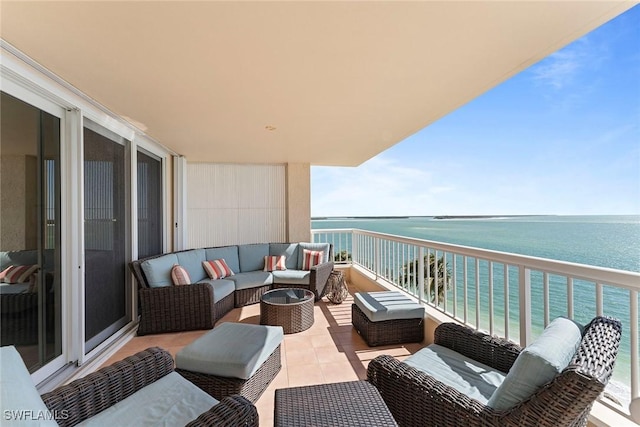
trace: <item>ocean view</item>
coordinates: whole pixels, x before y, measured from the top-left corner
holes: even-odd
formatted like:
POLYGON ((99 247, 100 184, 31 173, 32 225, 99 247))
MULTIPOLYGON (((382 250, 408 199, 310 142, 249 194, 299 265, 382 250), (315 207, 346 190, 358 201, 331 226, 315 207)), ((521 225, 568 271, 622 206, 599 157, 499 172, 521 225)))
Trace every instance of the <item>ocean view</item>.
MULTIPOLYGON (((635 272, 640 272, 640 215, 574 216, 547 216, 451 217, 440 219, 429 217, 339 218, 317 218, 312 220, 312 229, 358 229, 473 247, 635 272)), ((604 287, 604 314, 618 318, 625 324, 618 362, 609 391, 627 402, 630 366, 629 311, 629 292, 620 288, 604 287)), ((578 322, 585 323, 595 315, 595 297, 593 284, 576 281, 574 285, 574 317, 578 322)), ((566 315, 567 305, 566 282, 560 278, 550 277, 550 318, 566 315)), ((542 288, 538 285, 540 277, 532 277, 532 315, 534 336, 542 330, 542 288)), ((489 323, 488 314, 488 296, 486 291, 487 275, 480 273, 480 327, 486 329, 489 323)), ((500 274, 496 274, 497 280, 494 286, 494 298, 496 323, 502 323, 505 315, 503 308, 504 294, 500 274)), ((510 323, 518 323, 518 295, 510 295, 510 323)), ((475 316, 475 308, 471 307, 469 316, 475 316)), ((458 275, 462 275, 460 262, 457 267, 458 275)), ((450 293, 447 302, 454 303, 450 293)), ((457 282, 459 294, 461 283, 457 282)), ((476 292, 472 285, 470 293, 476 292)), ((498 326, 496 333, 501 334, 498 326)))

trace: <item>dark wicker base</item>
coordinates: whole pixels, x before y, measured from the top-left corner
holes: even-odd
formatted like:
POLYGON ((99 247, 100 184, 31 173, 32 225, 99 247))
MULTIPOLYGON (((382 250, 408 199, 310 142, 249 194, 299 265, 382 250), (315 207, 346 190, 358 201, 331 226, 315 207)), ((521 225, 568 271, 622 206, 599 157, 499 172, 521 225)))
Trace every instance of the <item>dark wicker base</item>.
POLYGON ((424 318, 406 319, 401 319, 372 322, 360 309, 356 304, 352 304, 352 324, 357 331, 365 340, 369 346, 375 346, 395 344, 415 342, 421 342, 424 338, 424 318))
POLYGON ((279 427, 297 427, 302 426, 331 427, 338 426, 361 427, 387 427, 398 426, 377 389, 366 381, 352 381, 346 382, 277 389, 275 393, 274 426, 279 427))
POLYGON ((214 305, 214 323, 221 319, 226 314, 233 310, 235 301, 235 295, 234 297, 235 292, 233 292, 216 303, 214 305))
POLYGON ((260 307, 260 324, 265 325, 282 326, 285 334, 289 334, 301 332, 310 328, 314 322, 314 297, 298 303, 288 304, 271 304, 261 300, 260 307))
POLYGON ((281 368, 281 361, 280 344, 256 372, 252 377, 246 380, 237 378, 223 377, 200 373, 176 368, 176 371, 188 380, 218 400, 226 396, 237 394, 241 395, 248 399, 252 402, 256 402, 261 395, 273 379, 277 375, 281 368))
POLYGON ((265 285, 265 286, 240 290, 236 290, 234 293, 235 297, 235 307, 237 308, 242 307, 248 305, 259 303, 263 294, 271 289, 271 285, 265 285))

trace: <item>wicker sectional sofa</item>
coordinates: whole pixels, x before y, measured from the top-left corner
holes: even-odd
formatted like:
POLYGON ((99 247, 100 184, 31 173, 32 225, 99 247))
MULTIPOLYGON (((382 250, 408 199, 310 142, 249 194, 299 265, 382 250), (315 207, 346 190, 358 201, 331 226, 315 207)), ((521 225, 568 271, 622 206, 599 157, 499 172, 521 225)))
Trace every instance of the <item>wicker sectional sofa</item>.
POLYGON ((130 266, 138 285, 140 312, 138 335, 200 329, 211 329, 218 320, 235 307, 239 307, 260 302, 261 295, 270 289, 291 287, 307 289, 313 292, 317 301, 323 296, 328 278, 333 268, 333 246, 327 243, 270 243, 237 245, 186 250, 145 258, 131 262, 130 266), (208 277, 201 262, 223 259, 234 274, 228 277, 213 280, 208 277), (171 269, 176 264, 184 266, 193 284, 184 286, 172 286, 171 269), (301 269, 304 249, 324 252, 322 262, 306 270, 301 269), (286 270, 264 271, 265 256, 284 256, 286 270))

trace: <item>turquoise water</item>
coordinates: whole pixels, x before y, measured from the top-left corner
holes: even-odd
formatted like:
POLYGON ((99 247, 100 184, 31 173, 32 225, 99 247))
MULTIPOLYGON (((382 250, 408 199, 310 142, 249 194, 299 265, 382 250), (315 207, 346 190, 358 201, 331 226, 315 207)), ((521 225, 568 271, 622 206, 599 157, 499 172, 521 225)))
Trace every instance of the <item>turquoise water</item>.
MULTIPOLYGON (((393 218, 377 219, 325 219, 312 221, 313 230, 326 229, 355 228, 397 235, 577 263, 636 272, 640 272, 640 215, 621 216, 533 216, 474 219, 435 219, 428 217, 393 218)), ((630 292, 623 290, 604 286, 604 314, 619 318, 623 323, 623 338, 620 355, 614 377, 619 382, 629 384, 630 344, 628 333, 630 292)), ((584 324, 595 315, 595 284, 577 281, 574 284, 574 318, 584 324)), ((565 278, 550 276, 550 318, 566 315, 567 305, 566 282, 565 278)), ((534 336, 542 330, 543 304, 541 274, 532 273, 532 315, 534 336)), ((502 268, 494 270, 494 298, 497 335, 504 331, 504 300, 502 268)), ((488 267, 481 265, 479 285, 480 298, 481 328, 488 329, 488 267)), ((517 293, 512 291, 510 298, 509 325, 512 332, 517 330, 519 303, 517 293)), ((462 306, 461 280, 457 281, 458 297, 457 305, 459 314, 462 306)), ((469 301, 474 301, 476 289, 475 283, 469 283, 469 301)), ((514 273, 510 279, 510 290, 518 289, 514 273)), ((462 277, 462 260, 457 260, 458 277, 462 277)), ((470 277, 474 277, 475 264, 468 264, 470 277)), ((475 308, 470 306, 469 319, 475 319, 475 308)), ((450 293, 448 300, 449 308, 454 304, 453 297, 450 293)))

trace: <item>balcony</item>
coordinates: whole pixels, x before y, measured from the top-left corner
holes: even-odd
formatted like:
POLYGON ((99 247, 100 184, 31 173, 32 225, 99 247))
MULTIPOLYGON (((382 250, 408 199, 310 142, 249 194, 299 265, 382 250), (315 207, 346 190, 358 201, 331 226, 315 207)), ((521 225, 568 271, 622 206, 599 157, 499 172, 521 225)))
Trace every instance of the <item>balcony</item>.
MULTIPOLYGON (((638 398, 637 309, 639 274, 579 265, 388 235, 359 230, 314 230, 314 240, 333 242, 338 266, 347 274, 350 293, 388 288, 399 288, 426 304, 428 313, 426 343, 431 342, 433 329, 441 322, 455 321, 507 337, 523 345, 531 341, 551 319, 559 315, 567 315, 583 322, 597 314, 612 315, 622 319, 625 331, 617 368, 612 381, 606 397, 592 410, 594 425, 634 425, 623 415, 632 397, 638 398), (446 260, 454 286, 443 289, 443 294, 434 293, 432 299, 427 298, 431 288, 421 275, 403 276, 403 267, 417 259, 418 272, 425 266, 418 261, 431 253, 435 254, 436 269, 438 260, 446 260), (566 295, 566 308, 562 313, 557 312, 550 300, 558 291, 559 283, 566 295), (626 306, 611 307, 611 292, 624 294, 628 302, 626 306), (593 297, 586 304, 579 297, 592 282, 593 297), (504 312, 511 314, 506 321, 504 312), (476 282, 481 291, 476 293, 476 282), (505 301, 501 296, 510 295, 505 301)), ((260 415, 261 426, 273 425, 274 390, 278 388, 364 379, 369 361, 381 354, 389 354, 402 360, 422 347, 425 343, 418 343, 370 348, 351 326, 351 295, 343 304, 335 305, 322 300, 315 305, 315 322, 311 328, 303 332, 285 336, 282 357, 282 369, 256 404, 260 415)), ((179 333, 134 337, 103 363, 108 364, 151 346, 163 347, 174 354, 207 331, 193 331, 179 333)), ((229 312, 220 322, 259 323, 259 305, 252 305, 229 312)))

